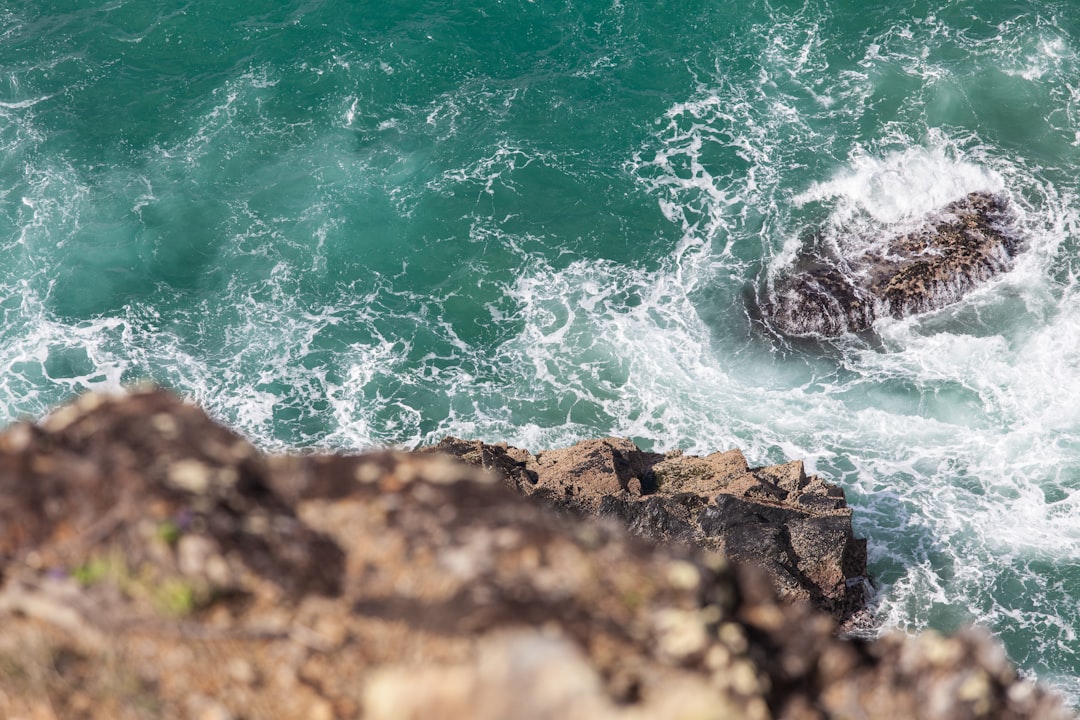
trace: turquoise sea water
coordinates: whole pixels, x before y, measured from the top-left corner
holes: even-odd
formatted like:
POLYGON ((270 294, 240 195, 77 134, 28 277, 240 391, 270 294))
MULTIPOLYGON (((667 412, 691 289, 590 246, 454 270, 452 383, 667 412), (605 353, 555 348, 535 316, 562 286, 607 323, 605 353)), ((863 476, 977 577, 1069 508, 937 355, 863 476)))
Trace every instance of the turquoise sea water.
POLYGON ((646 448, 708 452, 738 445, 755 465, 797 457, 845 488, 870 551, 885 627, 953 629, 974 622, 995 632, 1019 667, 1080 701, 1080 187, 1080 8, 1071 0, 801 1, 657 0, 304 1, 6 0, 0 10, 0 405, 4 419, 40 414, 74 393, 150 378, 174 388, 270 450, 417 446, 449 433, 541 449, 608 434, 629 435, 646 448), (1028 249, 1015 269, 950 308, 919 318, 879 323, 873 335, 824 342, 784 340, 760 325, 755 305, 807 237, 820 230, 870 237, 906 225, 974 189, 1001 192, 1012 201, 1028 249))

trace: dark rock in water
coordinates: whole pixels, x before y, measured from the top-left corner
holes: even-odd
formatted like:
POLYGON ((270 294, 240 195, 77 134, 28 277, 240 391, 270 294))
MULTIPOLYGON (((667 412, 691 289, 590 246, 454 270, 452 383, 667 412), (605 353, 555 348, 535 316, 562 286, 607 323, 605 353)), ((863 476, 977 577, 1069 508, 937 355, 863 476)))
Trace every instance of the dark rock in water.
POLYGON ((828 587, 844 562, 812 548, 853 548, 842 493, 805 475, 798 463, 749 471, 737 450, 697 459, 642 453, 627 441, 601 440, 537 456, 502 446, 453 441, 442 447, 487 470, 430 452, 267 457, 196 409, 158 390, 117 398, 91 395, 37 425, 16 423, 0 435, 0 718, 264 718, 268 720, 393 720, 436 717, 448 720, 630 720, 650 718, 821 720, 832 718, 967 720, 1064 720, 1073 716, 1052 693, 1017 677, 1000 646, 981 633, 894 635, 872 640, 840 638, 833 620, 805 603, 781 603, 765 575, 710 551, 717 527, 731 556, 768 546, 775 562, 828 587), (583 516, 594 512, 625 517, 634 531, 659 539, 703 540, 704 548, 676 542, 646 543, 614 522, 583 516), (507 481, 520 491, 564 503, 530 502, 506 487, 507 481))
POLYGON ((796 263, 793 274, 779 282, 765 312, 777 328, 786 334, 832 336, 869 329, 879 317, 890 316, 896 318, 927 312, 955 303, 976 286, 1011 268, 1021 244, 1009 228, 1009 212, 1004 198, 978 191, 948 205, 921 230, 892 237, 884 250, 870 250, 848 258, 820 251, 807 251, 796 263))

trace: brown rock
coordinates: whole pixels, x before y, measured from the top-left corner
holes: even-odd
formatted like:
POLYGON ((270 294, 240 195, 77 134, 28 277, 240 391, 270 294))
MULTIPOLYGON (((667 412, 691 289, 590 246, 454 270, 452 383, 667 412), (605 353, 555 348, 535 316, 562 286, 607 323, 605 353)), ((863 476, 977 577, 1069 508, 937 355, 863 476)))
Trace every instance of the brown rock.
POLYGON ((655 542, 679 542, 720 552, 768 572, 785 600, 808 600, 849 626, 868 623, 865 608, 868 578, 865 541, 855 537, 851 525, 851 509, 847 507, 842 489, 805 474, 801 461, 750 470, 740 450, 713 453, 705 457, 644 452, 627 439, 610 438, 582 442, 568 448, 546 451, 534 457, 524 450, 447 438, 432 449, 500 472, 510 486, 566 513, 617 518, 633 533, 655 542))
MULTIPOLYGON (((737 449, 702 457, 685 456, 680 454, 669 457, 653 465, 652 470, 656 480, 657 490, 667 494, 691 493, 697 495, 708 496, 730 489, 732 483, 749 475, 749 469, 743 453, 737 449)), ((751 482, 757 485, 757 481, 750 475, 751 482)))
POLYGON ((587 440, 570 447, 546 451, 536 456, 537 487, 546 490, 550 495, 583 508, 594 509, 602 498, 622 493, 627 490, 631 481, 637 479, 643 492, 648 492, 643 482, 649 470, 662 456, 643 452, 632 442, 623 438, 606 438, 598 440, 587 440))

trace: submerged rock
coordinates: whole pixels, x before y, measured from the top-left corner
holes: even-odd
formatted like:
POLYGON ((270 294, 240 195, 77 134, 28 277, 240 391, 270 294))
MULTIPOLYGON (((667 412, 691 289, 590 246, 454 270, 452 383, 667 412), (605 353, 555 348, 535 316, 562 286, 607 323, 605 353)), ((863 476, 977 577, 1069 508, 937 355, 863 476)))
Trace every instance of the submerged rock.
POLYGON ((1021 244, 1008 226, 1009 212, 1003 197, 977 191, 947 205, 936 217, 929 219, 922 229, 890 238, 883 249, 864 251, 842 257, 819 248, 811 248, 797 260, 791 274, 778 283, 765 311, 772 324, 785 334, 831 336, 866 330, 880 317, 890 316, 896 318, 927 312, 955 303, 979 284, 1011 268, 1021 244))
MULTIPOLYGON (((1017 678, 1000 648, 982 634, 894 636, 875 641, 840 639, 833 620, 804 603, 781 603, 764 575, 707 551, 679 543, 648 544, 611 522, 576 517, 613 496, 584 492, 577 510, 560 513, 509 490, 494 472, 429 453, 266 457, 191 406, 156 390, 117 399, 91 395, 37 425, 18 423, 0 435, 0 718, 224 718, 330 720, 334 718, 557 719, 754 718, 1070 718, 1053 694, 1017 678)), ((668 457, 652 463, 653 500, 697 496, 722 481, 827 504, 840 498, 815 490, 795 465, 754 472, 727 453, 682 463, 668 457)), ((652 455, 634 458, 625 444, 600 440, 576 453, 530 456, 474 443, 472 453, 513 481, 542 487, 544 462, 606 486, 613 473, 620 492, 633 494, 652 455)), ((730 498, 755 504, 753 492, 730 498)))

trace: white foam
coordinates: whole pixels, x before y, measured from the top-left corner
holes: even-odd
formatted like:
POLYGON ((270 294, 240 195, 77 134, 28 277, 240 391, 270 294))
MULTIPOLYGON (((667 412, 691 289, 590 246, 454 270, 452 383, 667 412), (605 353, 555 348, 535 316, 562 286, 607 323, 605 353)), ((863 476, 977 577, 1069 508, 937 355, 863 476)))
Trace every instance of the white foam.
POLYGON ((31 108, 41 102, 51 99, 52 95, 39 96, 40 97, 11 102, 0 101, 0 108, 10 110, 31 108))
POLYGON ((439 177, 428 182, 426 188, 439 192, 447 193, 459 191, 462 185, 479 187, 479 192, 489 196, 494 194, 496 185, 517 192, 513 175, 514 171, 527 167, 534 162, 551 161, 552 155, 531 149, 502 139, 496 146, 491 154, 474 161, 467 166, 447 169, 439 177))
POLYGON ((1004 179, 993 170, 964 159, 964 154, 944 133, 935 132, 932 144, 911 146, 879 156, 860 146, 852 150, 848 165, 827 181, 815 183, 792 199, 801 206, 811 202, 836 202, 829 221, 836 227, 843 227, 854 223, 863 212, 880 225, 895 226, 918 221, 952 201, 974 191, 1001 192, 1004 188, 1004 179))

